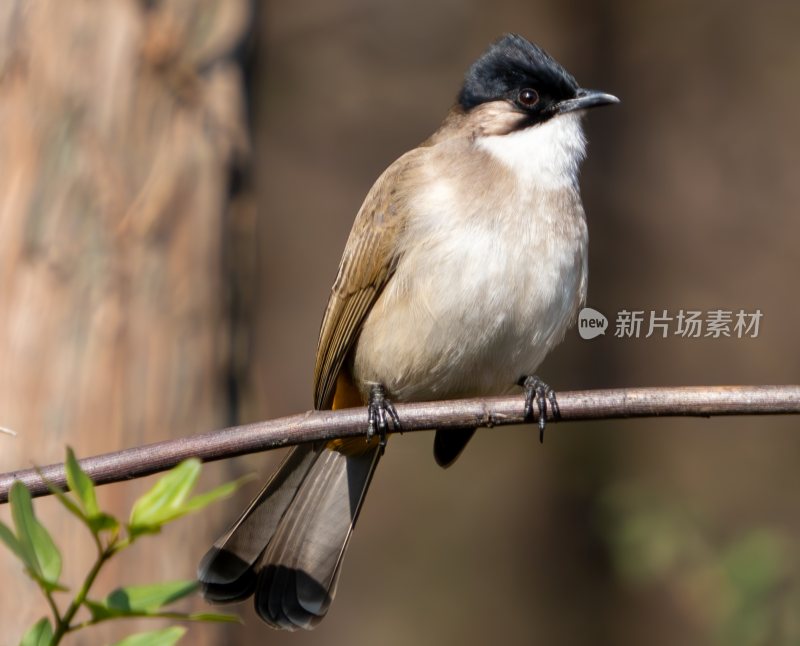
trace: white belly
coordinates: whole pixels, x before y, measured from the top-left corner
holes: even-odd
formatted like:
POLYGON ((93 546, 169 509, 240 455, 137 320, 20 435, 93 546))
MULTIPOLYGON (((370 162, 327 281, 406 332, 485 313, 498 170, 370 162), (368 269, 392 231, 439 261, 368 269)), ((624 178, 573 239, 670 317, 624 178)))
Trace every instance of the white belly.
MULTIPOLYGON (((547 199, 500 203, 500 215, 460 218, 451 214, 449 219, 419 218, 407 237, 418 241, 407 245, 396 271, 365 321, 354 353, 353 375, 364 392, 374 383, 383 383, 392 399, 403 401, 500 394, 510 391, 521 376, 533 374, 545 355, 563 336, 585 295, 587 232, 577 192, 565 214, 564 204, 547 199)), ((435 189, 447 193, 446 186, 435 189)), ((439 195, 445 201, 453 196, 439 195)))

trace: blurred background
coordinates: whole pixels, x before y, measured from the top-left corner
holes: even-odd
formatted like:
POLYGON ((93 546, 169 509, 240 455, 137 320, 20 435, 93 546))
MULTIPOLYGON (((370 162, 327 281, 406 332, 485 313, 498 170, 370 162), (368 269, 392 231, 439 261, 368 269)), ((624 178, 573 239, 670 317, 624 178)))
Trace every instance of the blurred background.
MULTIPOLYGON (((586 86, 615 93, 623 103, 588 116, 589 153, 582 184, 590 231, 589 305, 610 317, 610 333, 586 342, 573 329, 539 371, 558 390, 633 386, 797 383, 800 366, 800 308, 797 303, 800 106, 800 6, 797 2, 508 0, 246 2, 242 0, 108 0, 104 3, 6 0, 0 8, 0 425, 18 431, 15 439, 0 435, 0 472, 62 460, 66 443, 83 456, 309 409, 318 325, 351 222, 369 186, 389 163, 432 133, 454 99, 467 66, 501 33, 514 30, 546 48, 586 86), (758 338, 614 338, 614 318, 620 310, 721 310, 763 312, 758 338)), ((797 644, 800 640, 800 516, 797 512, 800 442, 797 418, 742 417, 557 424, 541 447, 533 428, 481 430, 460 461, 446 472, 434 466, 429 433, 410 434, 392 442, 364 507, 329 617, 311 634, 270 633, 243 604, 244 626, 192 626, 186 644, 609 644, 797 644)), ((254 481, 231 500, 140 545, 97 584, 101 592, 121 584, 192 577, 201 554, 261 485, 254 481)), ((0 625, 9 644, 46 610, 11 555, 0 550, 0 625)), ((91 556, 88 538, 47 499, 36 507, 69 551, 66 578, 76 580, 91 556)), ((247 473, 269 474, 282 456, 276 452, 206 466, 206 486, 247 473)), ((102 502, 121 513, 151 480, 103 487, 102 502)), ((98 630, 69 643, 105 644, 137 628, 124 624, 107 633, 98 630)))

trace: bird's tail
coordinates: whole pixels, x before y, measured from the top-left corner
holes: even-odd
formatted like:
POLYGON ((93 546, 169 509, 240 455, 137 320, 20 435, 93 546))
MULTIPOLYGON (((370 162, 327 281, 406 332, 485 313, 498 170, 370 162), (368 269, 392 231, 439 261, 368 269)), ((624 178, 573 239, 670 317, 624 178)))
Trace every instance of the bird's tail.
POLYGON ((340 565, 368 487, 380 456, 380 450, 376 442, 366 443, 360 438, 317 445, 301 445, 292 450, 277 472, 234 525, 220 538, 203 558, 197 571, 205 597, 213 602, 239 601, 255 593, 255 607, 262 619, 273 627, 286 629, 311 628, 324 617, 334 596, 340 565))

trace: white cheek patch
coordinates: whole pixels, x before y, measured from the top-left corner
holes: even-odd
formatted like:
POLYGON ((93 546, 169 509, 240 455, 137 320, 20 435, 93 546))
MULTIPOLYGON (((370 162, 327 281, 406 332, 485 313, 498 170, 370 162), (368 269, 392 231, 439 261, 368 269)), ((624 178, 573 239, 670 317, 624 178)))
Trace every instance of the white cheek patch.
POLYGON ((479 147, 486 151, 514 172, 521 183, 533 184, 545 189, 554 189, 577 185, 579 167, 586 153, 586 141, 581 124, 579 114, 570 113, 554 117, 543 123, 504 135, 497 135, 478 138, 476 142, 479 147))

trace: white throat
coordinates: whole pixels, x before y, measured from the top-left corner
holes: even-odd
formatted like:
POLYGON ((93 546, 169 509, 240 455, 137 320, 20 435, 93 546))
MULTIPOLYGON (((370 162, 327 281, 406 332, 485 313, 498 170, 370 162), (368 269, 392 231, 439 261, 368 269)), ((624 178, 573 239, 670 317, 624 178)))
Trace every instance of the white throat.
POLYGON ((488 152, 494 157, 513 171, 521 182, 533 184, 546 189, 554 189, 577 185, 580 165, 586 154, 586 142, 579 113, 568 113, 556 116, 543 123, 504 135, 496 135, 480 137, 476 140, 477 145, 488 152))

